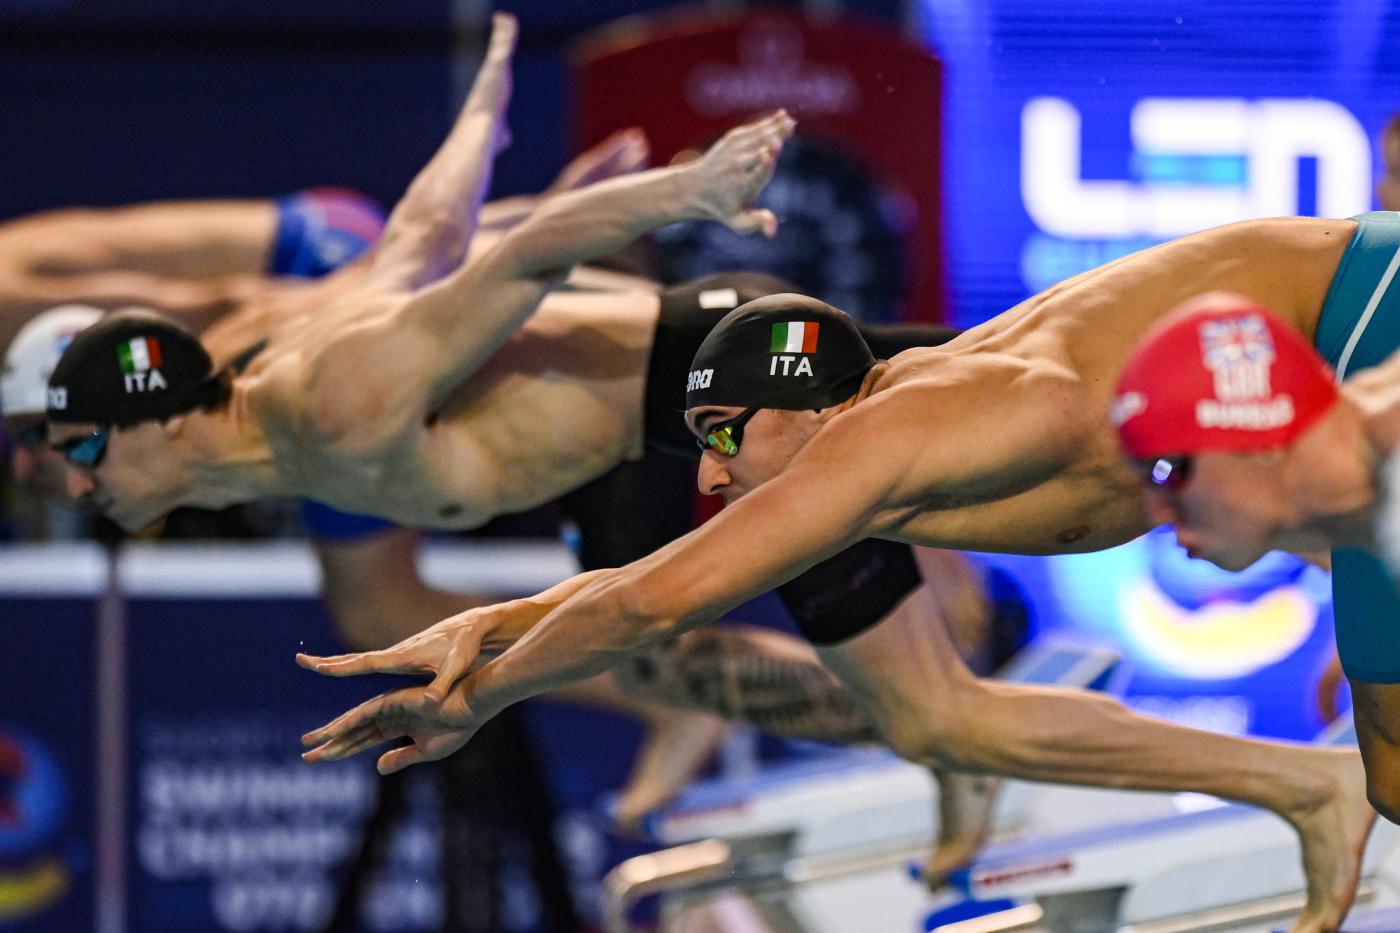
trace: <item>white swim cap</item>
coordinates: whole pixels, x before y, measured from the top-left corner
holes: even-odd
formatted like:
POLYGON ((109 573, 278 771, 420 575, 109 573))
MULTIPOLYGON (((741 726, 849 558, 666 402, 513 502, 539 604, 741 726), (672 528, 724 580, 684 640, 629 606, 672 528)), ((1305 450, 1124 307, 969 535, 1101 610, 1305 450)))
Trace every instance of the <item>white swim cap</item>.
POLYGON ((46 409, 48 380, 61 355, 76 333, 91 325, 104 315, 102 310, 91 306, 74 304, 55 307, 39 314, 21 328, 6 350, 0 376, 0 411, 7 415, 45 414, 46 409))

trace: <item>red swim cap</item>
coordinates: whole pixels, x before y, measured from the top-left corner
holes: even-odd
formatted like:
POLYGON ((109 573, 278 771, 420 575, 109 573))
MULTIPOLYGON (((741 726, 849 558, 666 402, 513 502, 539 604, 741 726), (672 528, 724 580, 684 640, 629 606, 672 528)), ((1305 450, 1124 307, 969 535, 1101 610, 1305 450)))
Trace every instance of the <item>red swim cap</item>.
POLYGON ((1339 396, 1332 371, 1303 337, 1274 315, 1241 295, 1215 292, 1190 300, 1156 323, 1130 354, 1120 377, 1110 414, 1128 456, 1139 459, 1214 451, 1255 451, 1273 449, 1292 443, 1333 406, 1339 396))

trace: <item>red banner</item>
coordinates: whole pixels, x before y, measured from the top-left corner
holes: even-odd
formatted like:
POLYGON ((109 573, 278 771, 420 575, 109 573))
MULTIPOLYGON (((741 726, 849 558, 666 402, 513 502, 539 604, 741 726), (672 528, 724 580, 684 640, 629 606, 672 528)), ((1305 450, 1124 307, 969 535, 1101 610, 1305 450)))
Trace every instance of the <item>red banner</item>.
MULTIPOLYGON (((844 211, 842 197, 858 198, 851 188, 868 188, 880 219, 859 223, 888 226, 900 286, 892 313, 878 316, 934 321, 944 318, 946 276, 942 236, 942 69, 928 49, 876 23, 841 18, 810 20, 780 12, 721 19, 693 10, 688 14, 629 18, 594 32, 580 43, 574 57, 578 145, 583 148, 626 126, 640 126, 649 134, 655 162, 663 163, 681 150, 703 146, 727 128, 758 113, 785 106, 799 121, 796 142, 812 146, 818 166, 846 166, 864 180, 853 184, 850 171, 833 187, 837 204, 820 206, 830 220, 860 215, 855 206, 844 211)), ((839 275, 844 265, 855 269, 848 278, 858 281, 873 252, 868 246, 842 255, 839 244, 855 242, 851 226, 833 222, 814 237, 834 252, 825 265, 839 275)))

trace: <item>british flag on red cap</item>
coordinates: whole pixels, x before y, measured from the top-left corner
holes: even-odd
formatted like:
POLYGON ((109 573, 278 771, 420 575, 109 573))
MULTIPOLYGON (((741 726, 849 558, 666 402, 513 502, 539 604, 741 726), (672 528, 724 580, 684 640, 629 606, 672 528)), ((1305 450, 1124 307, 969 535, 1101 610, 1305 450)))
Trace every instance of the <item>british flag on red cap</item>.
POLYGON ((1290 444, 1331 408, 1338 396, 1332 371, 1303 337, 1272 313, 1241 295, 1214 292, 1189 301, 1156 323, 1129 356, 1119 379, 1111 414, 1124 451, 1138 459, 1204 452, 1267 450, 1290 444))

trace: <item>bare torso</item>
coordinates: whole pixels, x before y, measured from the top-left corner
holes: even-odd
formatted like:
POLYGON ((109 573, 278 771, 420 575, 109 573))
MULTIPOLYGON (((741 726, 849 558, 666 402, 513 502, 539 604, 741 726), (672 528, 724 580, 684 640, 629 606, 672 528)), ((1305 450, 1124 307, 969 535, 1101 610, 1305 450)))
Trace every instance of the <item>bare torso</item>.
MULTIPOLYGON (((414 527, 471 528, 499 514, 527 509, 567 492, 642 451, 642 407, 647 363, 659 310, 659 297, 652 292, 550 293, 530 320, 479 369, 454 390, 426 424, 376 419, 386 426, 375 442, 358 449, 309 443, 295 393, 260 391, 265 381, 288 383, 275 375, 286 368, 304 370, 326 332, 348 324, 345 319, 305 321, 279 331, 235 386, 235 394, 254 400, 247 406, 283 476, 282 488, 351 511, 368 511, 414 527)), ((376 314, 374 307, 361 306, 354 314, 376 314)))
POLYGON ((888 534, 911 542, 958 549, 1039 553, 1094 550, 1127 541, 1148 529, 1135 479, 1123 465, 1107 412, 1122 359, 1151 323, 1189 297, 1214 289, 1242 293, 1278 313, 1311 340, 1325 296, 1355 226, 1354 222, 1289 218, 1234 224, 1173 241, 1067 280, 940 347, 901 353, 872 387, 872 395, 894 390, 903 397, 898 408, 911 433, 931 449, 903 489, 903 507, 888 534), (955 448, 963 459, 982 466, 950 471, 934 447, 955 448))

